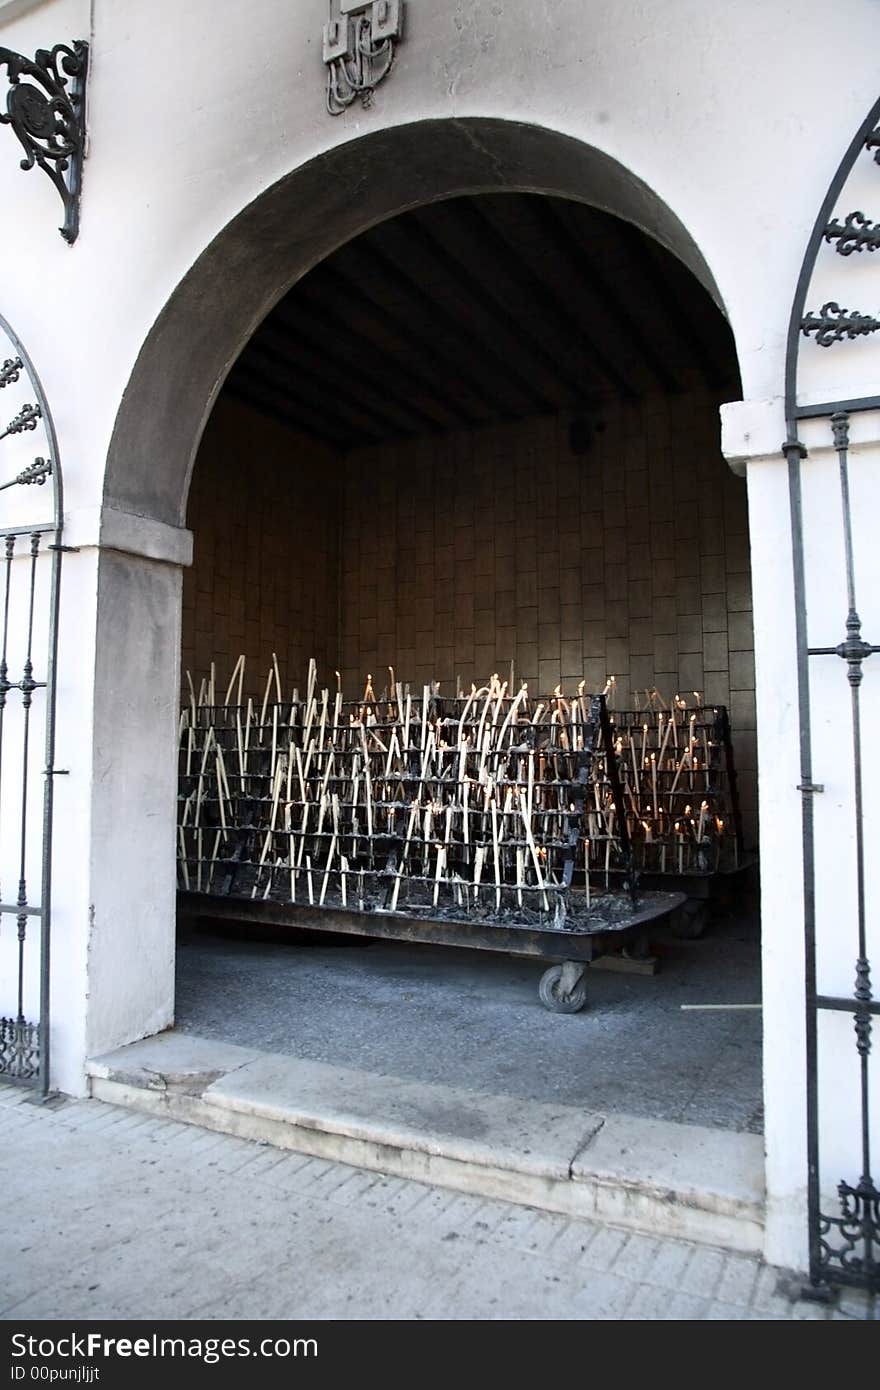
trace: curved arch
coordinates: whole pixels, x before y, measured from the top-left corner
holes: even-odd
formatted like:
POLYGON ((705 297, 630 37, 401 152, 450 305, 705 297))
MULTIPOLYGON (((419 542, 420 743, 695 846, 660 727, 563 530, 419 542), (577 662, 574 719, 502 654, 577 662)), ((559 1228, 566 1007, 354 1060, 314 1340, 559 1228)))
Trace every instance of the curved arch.
MULTIPOLYGON (((21 856, 21 870, 16 907, 18 922, 18 963, 16 1020, 4 1019, 5 1055, 0 1066, 0 1077, 37 1085, 45 1098, 50 1089, 50 957, 58 648, 63 520, 63 479, 59 445, 54 420, 40 377, 24 345, 5 318, 0 315, 0 334, 15 354, 4 362, 0 387, 17 382, 23 373, 32 394, 48 447, 48 458, 37 457, 32 466, 0 485, 1 490, 24 485, 29 493, 49 482, 51 518, 4 527, 5 555, 5 601, 0 668, 3 710, 10 692, 19 691, 23 713, 23 729, 18 750, 22 771, 19 802, 20 820, 16 823, 14 799, 9 802, 5 824, 7 836, 21 856), (30 742, 32 697, 39 689, 45 690, 44 743, 39 905, 29 902, 25 849, 29 832, 28 801, 35 793, 33 774, 34 756, 30 742), (7 667, 7 638, 10 624, 11 572, 18 539, 30 540, 30 584, 25 610, 28 633, 21 679, 10 683, 7 667), (44 679, 40 679, 40 660, 34 649, 34 615, 36 568, 45 537, 51 555, 44 679), (28 917, 39 922, 39 1009, 36 1023, 25 1020, 25 962, 28 917), (34 680, 34 660, 39 666, 34 680)), ((13 433, 15 421, 5 434, 13 433)), ((23 426, 30 430, 36 422, 23 426)))
MULTIPOLYGON (((799 352, 807 298, 819 251, 822 246, 832 213, 857 160, 880 123, 880 98, 874 104, 851 141, 832 180, 818 213, 806 248, 797 283, 789 321, 786 346, 785 379, 785 404, 788 438, 793 441, 797 438, 799 352)), ((812 408, 810 413, 831 414, 821 406, 812 408)), ((852 402, 834 402, 841 407, 853 404, 852 402)))
POLYGON ((222 382, 245 342, 282 295, 319 261, 367 228, 408 209, 455 196, 496 191, 544 193, 588 203, 636 225, 679 257, 720 306, 721 298, 707 264, 681 221, 642 180, 604 153, 568 135, 544 127, 493 118, 426 120, 383 130, 340 145, 286 175, 239 213, 213 240, 174 291, 143 344, 121 401, 109 447, 104 493, 105 504, 179 526, 184 520, 190 475, 199 439, 222 382))

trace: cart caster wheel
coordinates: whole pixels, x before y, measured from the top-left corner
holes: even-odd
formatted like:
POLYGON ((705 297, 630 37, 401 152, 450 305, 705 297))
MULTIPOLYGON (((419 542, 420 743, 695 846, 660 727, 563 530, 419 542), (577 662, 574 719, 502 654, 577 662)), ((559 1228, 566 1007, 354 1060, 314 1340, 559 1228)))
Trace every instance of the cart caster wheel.
POLYGON ((565 966, 553 966, 544 972, 540 980, 538 991, 541 1002, 549 1011, 560 1013, 576 1013, 584 1008, 587 998, 586 971, 581 975, 572 986, 566 987, 567 983, 563 979, 565 966))
POLYGON ((705 931, 708 920, 708 912, 706 904, 697 900, 688 900, 679 910, 675 918, 672 930, 674 935, 679 939, 692 940, 701 938, 705 931))

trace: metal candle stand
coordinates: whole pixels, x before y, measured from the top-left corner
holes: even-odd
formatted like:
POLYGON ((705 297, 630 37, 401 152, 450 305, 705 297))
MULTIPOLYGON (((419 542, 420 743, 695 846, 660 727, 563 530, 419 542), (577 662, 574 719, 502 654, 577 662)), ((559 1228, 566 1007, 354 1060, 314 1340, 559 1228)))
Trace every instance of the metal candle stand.
POLYGON ((604 734, 597 752, 597 775, 594 784, 594 806, 588 813, 587 856, 592 873, 608 882, 635 869, 644 888, 673 884, 686 893, 688 900, 674 923, 677 935, 699 936, 704 928, 708 902, 719 890, 719 885, 751 869, 752 862, 745 854, 729 716, 725 706, 698 703, 690 708, 679 695, 668 705, 650 691, 645 709, 612 713, 610 738, 604 734), (621 825, 613 796, 601 793, 609 748, 614 752, 609 765, 619 768, 625 810, 621 825))
POLYGON ((640 940, 647 924, 682 904, 683 895, 657 891, 639 896, 618 759, 606 756, 614 737, 604 696, 579 694, 533 702, 525 684, 514 694, 497 678, 465 695, 442 697, 436 685, 424 686, 420 698, 392 678, 377 699, 369 676, 362 699, 351 702, 318 687, 312 662, 305 695, 283 700, 277 664, 270 672, 261 706, 242 700, 243 658, 219 702, 213 676, 191 695, 181 717, 178 865, 183 908, 195 914, 474 947, 561 960, 543 976, 539 993, 548 1008, 568 1012, 584 1006, 584 966, 613 940, 619 945, 640 940), (614 858, 620 887, 593 892, 589 873, 581 875, 588 822, 598 804, 616 819, 614 858))

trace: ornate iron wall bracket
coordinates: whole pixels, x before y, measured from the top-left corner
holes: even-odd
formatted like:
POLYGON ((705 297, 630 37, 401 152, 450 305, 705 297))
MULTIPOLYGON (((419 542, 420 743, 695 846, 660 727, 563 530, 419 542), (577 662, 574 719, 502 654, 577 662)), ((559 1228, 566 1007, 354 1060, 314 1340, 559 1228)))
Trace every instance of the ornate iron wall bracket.
POLYGON ((837 302, 829 301, 823 305, 818 314, 807 313, 802 319, 800 326, 805 337, 815 332, 817 345, 827 347, 846 338, 851 339, 868 335, 880 330, 880 319, 843 308, 837 302))
POLYGON ((404 0, 337 0, 339 13, 334 14, 331 0, 331 17, 323 32, 323 60, 327 68, 327 109, 331 115, 340 115, 359 97, 365 107, 370 104, 374 90, 387 75, 394 61, 396 43, 402 36, 404 0))
POLYGON ((836 241, 835 249, 839 255, 845 256, 865 250, 871 251, 880 249, 880 224, 873 224, 861 211, 854 211, 847 215, 842 225, 837 218, 829 223, 824 232, 824 240, 829 243, 836 241))
POLYGON ((5 47, 0 47, 0 67, 5 67, 8 84, 6 111, 0 113, 0 124, 10 125, 26 153, 20 166, 27 171, 37 165, 47 174, 61 197, 65 214, 61 234, 71 245, 77 238, 79 227, 79 209, 85 141, 85 94, 88 60, 88 43, 76 39, 71 45, 57 44, 51 50, 39 49, 31 60, 5 47))

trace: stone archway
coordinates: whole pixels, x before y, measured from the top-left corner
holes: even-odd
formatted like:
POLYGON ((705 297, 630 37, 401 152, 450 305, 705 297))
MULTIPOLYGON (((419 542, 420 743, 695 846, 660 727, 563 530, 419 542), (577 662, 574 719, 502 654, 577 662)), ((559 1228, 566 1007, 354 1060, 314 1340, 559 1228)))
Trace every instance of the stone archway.
POLYGON ((228 224, 200 256, 158 317, 141 349, 119 409, 109 449, 104 496, 106 505, 173 525, 182 525, 194 454, 213 402, 238 352, 273 304, 317 262, 365 229, 404 210, 461 194, 506 190, 550 194, 592 204, 640 227, 675 254, 721 306, 721 298, 710 270, 684 225, 647 185, 606 154, 556 131, 511 121, 473 118, 425 121, 382 130, 321 155, 276 183, 228 224))
POLYGON ((222 229, 181 281, 145 339, 119 407, 107 460, 98 587, 93 841, 104 849, 93 869, 96 912, 90 936, 86 1053, 96 1055, 169 1026, 174 1019, 175 809, 182 565, 187 563, 186 503, 196 450, 218 392, 242 347, 277 300, 319 261, 360 232, 405 210, 462 194, 506 191, 546 194, 586 203, 636 225, 678 257, 720 306, 716 281, 681 219, 643 182, 610 157, 560 132, 502 119, 424 121, 378 132, 316 158, 277 182, 222 229), (137 807, 136 825, 119 816, 121 806, 137 807))

